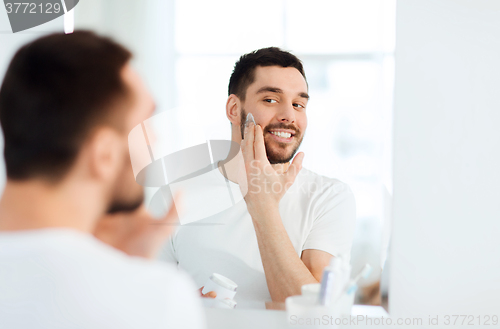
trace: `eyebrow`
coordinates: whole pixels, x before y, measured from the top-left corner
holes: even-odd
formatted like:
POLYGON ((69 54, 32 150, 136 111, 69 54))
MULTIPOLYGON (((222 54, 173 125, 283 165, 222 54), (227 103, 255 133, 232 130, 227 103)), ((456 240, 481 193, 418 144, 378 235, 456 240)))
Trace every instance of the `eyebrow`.
MULTIPOLYGON (((270 92, 274 93, 283 94, 284 93, 282 89, 275 87, 268 86, 264 86, 257 91, 257 94, 261 93, 270 92)), ((311 98, 310 97, 307 93, 303 92, 301 92, 297 94, 299 95, 297 96, 307 99, 311 98)))

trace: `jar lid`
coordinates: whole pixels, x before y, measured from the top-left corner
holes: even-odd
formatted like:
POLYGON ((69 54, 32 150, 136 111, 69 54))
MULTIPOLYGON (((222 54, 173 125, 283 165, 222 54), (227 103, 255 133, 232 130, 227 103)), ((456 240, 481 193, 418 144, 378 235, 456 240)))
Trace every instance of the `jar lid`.
POLYGON ((231 280, 226 277, 222 275, 217 273, 213 273, 210 277, 210 281, 211 280, 217 284, 227 289, 232 291, 236 291, 237 289, 237 284, 231 280))
POLYGON ((226 308, 233 309, 235 308, 237 304, 236 301, 235 301, 231 299, 215 299, 216 302, 221 304, 223 305, 219 305, 218 308, 226 308))

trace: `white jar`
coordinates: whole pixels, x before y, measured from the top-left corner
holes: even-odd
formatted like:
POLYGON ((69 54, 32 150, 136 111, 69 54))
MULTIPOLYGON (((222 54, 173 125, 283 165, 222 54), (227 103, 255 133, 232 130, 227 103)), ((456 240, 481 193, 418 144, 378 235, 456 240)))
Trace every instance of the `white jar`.
POLYGON ((237 288, 237 284, 223 275, 217 273, 213 273, 207 281, 202 291, 202 294, 205 294, 213 290, 217 294, 216 299, 233 299, 236 293, 237 288))

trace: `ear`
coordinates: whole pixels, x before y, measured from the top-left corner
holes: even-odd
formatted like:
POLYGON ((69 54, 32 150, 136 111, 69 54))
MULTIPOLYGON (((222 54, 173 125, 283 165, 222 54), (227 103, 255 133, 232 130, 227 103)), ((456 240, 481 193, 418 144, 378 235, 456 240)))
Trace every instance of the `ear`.
POLYGON ((241 112, 241 103, 240 99, 234 94, 232 94, 228 97, 226 105, 226 115, 230 122, 234 125, 239 126, 241 122, 240 114, 241 112))
POLYGON ((120 133, 113 129, 108 127, 101 127, 96 130, 88 145, 89 163, 89 170, 92 177, 99 180, 114 180, 120 171, 124 163, 123 159, 124 145, 123 138, 120 133))

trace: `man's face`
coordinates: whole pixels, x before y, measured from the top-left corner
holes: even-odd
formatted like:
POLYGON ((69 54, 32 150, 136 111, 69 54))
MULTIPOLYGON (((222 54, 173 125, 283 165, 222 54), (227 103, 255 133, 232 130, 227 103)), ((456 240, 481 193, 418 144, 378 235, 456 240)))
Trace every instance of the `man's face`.
POLYGON ((144 188, 136 182, 134 176, 129 152, 128 151, 128 134, 132 129, 143 121, 152 116, 155 109, 155 104, 152 98, 138 74, 128 64, 122 72, 122 76, 130 94, 130 101, 126 110, 125 129, 123 136, 124 149, 123 166, 113 188, 111 203, 108 209, 108 213, 136 210, 143 202, 144 198, 144 188))
POLYGON ((241 115, 241 125, 242 139, 247 113, 252 113, 257 124, 263 126, 264 139, 267 155, 271 164, 289 162, 293 157, 301 143, 307 126, 306 107, 308 101, 307 84, 303 76, 296 68, 275 66, 262 67, 258 66, 255 71, 255 81, 247 88, 245 100, 242 104, 241 115))

